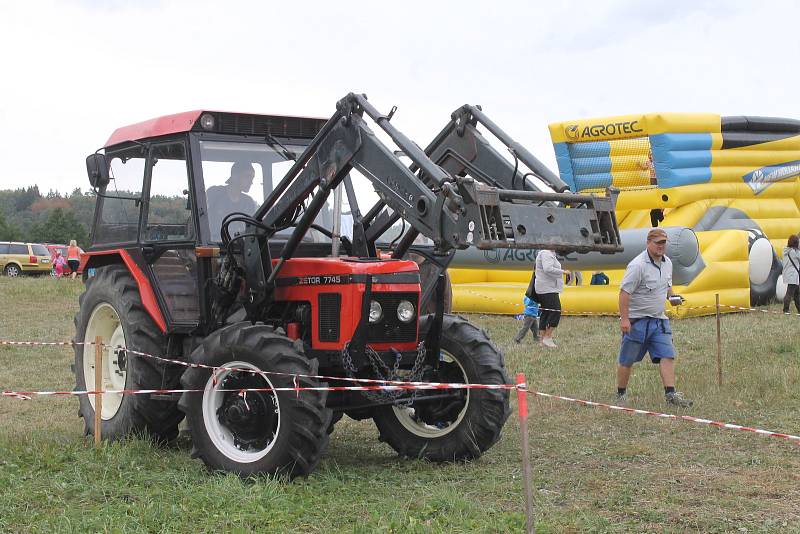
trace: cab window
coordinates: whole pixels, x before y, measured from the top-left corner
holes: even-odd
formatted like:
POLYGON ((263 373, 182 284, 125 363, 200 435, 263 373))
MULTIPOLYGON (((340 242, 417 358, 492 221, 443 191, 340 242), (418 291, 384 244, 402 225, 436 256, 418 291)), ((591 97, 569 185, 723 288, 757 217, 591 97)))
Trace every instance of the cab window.
POLYGON ((95 232, 93 236, 93 243, 121 243, 137 241, 141 201, 141 196, 145 165, 145 152, 142 146, 137 146, 107 152, 107 159, 110 163, 110 183, 100 191, 95 232))
POLYGON ((146 211, 145 236, 143 240, 150 242, 159 241, 183 241, 193 239, 195 234, 192 216, 187 160, 184 142, 171 142, 154 145, 151 150, 149 195, 146 211))

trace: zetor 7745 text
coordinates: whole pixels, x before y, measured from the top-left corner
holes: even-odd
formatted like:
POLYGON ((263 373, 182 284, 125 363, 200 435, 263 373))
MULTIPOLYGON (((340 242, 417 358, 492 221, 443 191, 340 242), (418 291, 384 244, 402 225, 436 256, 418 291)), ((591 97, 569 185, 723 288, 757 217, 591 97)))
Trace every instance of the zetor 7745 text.
MULTIPOLYGON (((619 251, 620 243, 614 212, 615 195, 578 195, 569 193, 564 183, 474 106, 462 106, 424 151, 395 128, 389 115, 380 114, 363 95, 351 94, 340 100, 331 119, 198 111, 171 115, 117 129, 101 150, 87 157, 87 171, 97 199, 91 242, 84 260, 85 289, 75 321, 77 342, 103 341, 102 387, 101 436, 111 440, 143 432, 166 442, 177 437, 179 423, 186 417, 193 453, 211 468, 247 476, 260 473, 291 478, 314 471, 335 424, 345 414, 355 419, 373 418, 382 439, 402 456, 442 461, 477 458, 497 441, 509 413, 508 389, 329 391, 327 387, 365 385, 350 379, 478 384, 509 384, 502 354, 479 327, 449 312, 447 267, 457 248, 549 248, 561 251, 619 251), (502 156, 478 130, 480 125, 510 150, 512 158, 502 156), (367 193, 376 202, 363 212, 358 203, 367 193), (532 189, 535 176, 557 192, 532 189), (386 146, 367 125, 367 119, 381 130, 386 146), (160 391, 149 394, 124 393, 144 389, 160 391), (166 390, 193 390, 177 395, 166 390)), ((74 366, 78 391, 94 384, 94 347, 77 344, 74 366)), ((79 407, 88 434, 94 432, 94 397, 82 394, 79 407)))

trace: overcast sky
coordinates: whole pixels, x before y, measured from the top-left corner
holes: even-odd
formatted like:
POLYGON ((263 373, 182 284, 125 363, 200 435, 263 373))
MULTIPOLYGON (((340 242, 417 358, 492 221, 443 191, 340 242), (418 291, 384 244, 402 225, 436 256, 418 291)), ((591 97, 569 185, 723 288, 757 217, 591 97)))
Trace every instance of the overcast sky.
POLYGON ((327 117, 333 113, 335 101, 350 91, 364 92, 381 111, 398 105, 393 124, 424 146, 447 121, 452 110, 465 103, 481 104, 490 117, 555 171, 556 165, 546 125, 551 122, 585 117, 661 111, 695 111, 800 118, 798 73, 800 4, 795 2, 598 0, 582 2, 536 2, 338 1, 248 2, 77 0, 24 2, 9 0, 0 5, 0 189, 38 184, 41 191, 87 189, 84 157, 101 146, 116 127, 178 111, 205 109, 327 117))

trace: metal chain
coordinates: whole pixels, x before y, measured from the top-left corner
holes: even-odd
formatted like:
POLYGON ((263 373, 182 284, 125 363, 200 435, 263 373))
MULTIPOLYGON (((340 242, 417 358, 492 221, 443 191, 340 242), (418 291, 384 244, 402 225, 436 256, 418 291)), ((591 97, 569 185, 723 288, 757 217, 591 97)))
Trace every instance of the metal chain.
MULTIPOLYGON (((400 352, 396 351, 396 359, 392 369, 384 363, 376 351, 370 347, 366 345, 365 352, 375 374, 376 380, 389 381, 400 381, 399 367, 402 356, 400 352), (379 368, 382 367, 384 371, 379 368)), ((411 370, 404 380, 409 382, 419 381, 422 377, 426 351, 424 346, 424 342, 420 342, 417 348, 417 355, 411 370)), ((361 391, 360 393, 371 401, 378 402, 388 399, 396 399, 406 391, 398 390, 390 391, 380 390, 378 391, 361 391)), ((356 378, 356 369, 349 351, 350 342, 347 342, 342 350, 342 361, 344 369, 349 378, 356 378)), ((412 390, 411 397, 403 400, 401 404, 412 404, 416 396, 418 390, 412 390)))
MULTIPOLYGON (((424 372, 423 363, 425 359, 426 353, 424 342, 419 342, 417 349, 417 355, 414 363, 408 377, 408 381, 413 382, 421 381, 424 372)), ((403 401, 404 404, 409 406, 413 404, 419 390, 414 388, 408 401, 403 401)))

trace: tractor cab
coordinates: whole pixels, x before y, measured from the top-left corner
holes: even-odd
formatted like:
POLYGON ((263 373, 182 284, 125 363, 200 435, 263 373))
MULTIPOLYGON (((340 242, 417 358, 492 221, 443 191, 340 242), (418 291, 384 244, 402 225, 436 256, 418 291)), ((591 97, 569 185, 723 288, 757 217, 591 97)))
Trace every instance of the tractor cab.
MULTIPOLYGON (((146 242, 184 241, 188 238, 200 244, 219 243, 222 218, 235 211, 252 215, 290 167, 295 157, 303 151, 325 121, 321 119, 193 111, 159 118, 117 129, 103 147, 109 177, 93 183, 98 189, 99 202, 93 244, 100 245, 140 240, 146 242)), ((90 169, 90 179, 101 170, 94 167, 90 169)), ((328 215, 320 223, 330 224, 328 215)), ((89 156, 88 162, 100 155, 89 156)), ((325 240, 317 234, 314 239, 325 240)))

